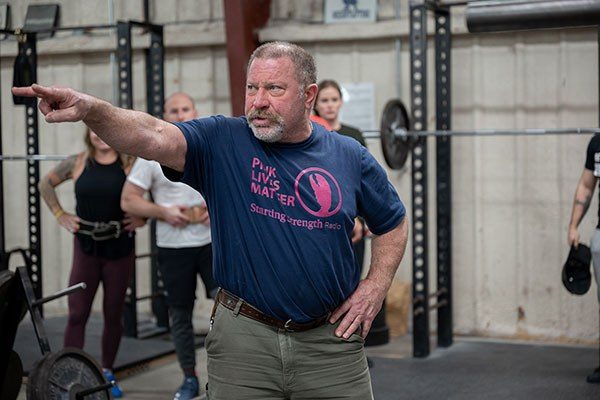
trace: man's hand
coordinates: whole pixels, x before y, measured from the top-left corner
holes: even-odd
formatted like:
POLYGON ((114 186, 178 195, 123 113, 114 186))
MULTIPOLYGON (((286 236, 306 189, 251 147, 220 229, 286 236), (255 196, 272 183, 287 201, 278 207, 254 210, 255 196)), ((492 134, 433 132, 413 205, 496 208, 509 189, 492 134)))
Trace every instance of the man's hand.
POLYGON ((32 86, 26 87, 12 87, 12 94, 25 97, 36 97, 40 99, 39 108, 44 116, 46 121, 50 123, 63 122, 73 122, 83 120, 87 115, 92 105, 94 98, 88 95, 74 91, 73 89, 67 88, 49 87, 33 84, 32 86))
POLYGON ((331 316, 329 322, 334 323, 344 316, 341 322, 335 332, 337 336, 347 339, 360 327, 361 328, 361 336, 365 338, 370 330, 373 320, 381 308, 387 292, 387 288, 380 286, 374 281, 367 278, 361 281, 356 289, 349 298, 336 309, 331 316))
POLYGON ((352 236, 351 240, 353 244, 357 243, 359 241, 363 238, 364 228, 364 227, 360 219, 361 218, 355 218, 355 224, 353 229, 352 236))
POLYGON ((573 246, 576 248, 578 247, 580 239, 580 235, 577 228, 572 226, 569 227, 568 236, 568 242, 569 246, 573 246))
POLYGON ((132 232, 139 228, 143 227, 146 223, 146 219, 141 217, 136 216, 126 213, 124 218, 122 222, 124 229, 129 232, 132 232))
POLYGON ((190 222, 189 218, 185 213, 187 206, 175 205, 168 207, 163 207, 163 214, 162 219, 171 225, 175 227, 185 227, 190 222))

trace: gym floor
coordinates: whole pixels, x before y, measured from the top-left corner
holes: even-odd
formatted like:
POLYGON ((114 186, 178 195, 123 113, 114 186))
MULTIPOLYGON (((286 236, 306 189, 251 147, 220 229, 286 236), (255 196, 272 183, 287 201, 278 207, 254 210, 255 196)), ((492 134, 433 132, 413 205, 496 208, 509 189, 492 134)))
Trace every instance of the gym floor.
MULTIPOLYGON (((411 337, 407 335, 382 346, 367 348, 367 353, 373 363, 371 370, 375 399, 379 400, 418 399, 501 399, 522 400, 538 399, 553 400, 561 399, 596 400, 600 398, 600 385, 587 384, 584 379, 598 364, 598 348, 586 346, 560 346, 530 343, 499 341, 476 338, 458 338, 452 347, 445 349, 434 349, 427 359, 415 359, 411 357, 411 337)), ((168 355, 139 367, 121 372, 118 377, 126 395, 123 399, 156 400, 172 399, 174 389, 180 384, 181 374, 174 355, 168 355)), ((204 348, 197 350, 197 361, 202 387, 206 385, 206 354, 204 348)), ((26 400, 24 384, 18 400, 26 400)))

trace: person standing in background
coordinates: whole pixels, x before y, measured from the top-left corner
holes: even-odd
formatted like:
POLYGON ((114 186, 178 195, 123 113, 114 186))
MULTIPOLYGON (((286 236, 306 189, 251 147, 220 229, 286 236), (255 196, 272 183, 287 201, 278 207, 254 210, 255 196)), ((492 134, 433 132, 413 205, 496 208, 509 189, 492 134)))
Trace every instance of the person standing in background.
MULTIPOLYGON (((92 131, 88 129, 85 135, 86 151, 69 157, 45 175, 39 183, 40 194, 60 225, 74 234, 72 267, 69 280, 69 286, 83 281, 87 287, 68 296, 68 321, 64 338, 64 347, 84 348, 85 329, 98 286, 102 282, 104 294, 103 301, 104 329, 102 336, 102 356, 101 362, 104 374, 108 381, 116 381, 112 371, 123 332, 122 319, 126 293, 135 265, 134 234, 135 229, 145 224, 145 220, 125 214, 120 206, 121 189, 132 164, 133 158, 120 154, 105 143, 92 131), (67 213, 61 206, 54 187, 70 179, 75 181, 76 214, 67 213)), ((115 383, 111 390, 114 398, 122 397, 122 389, 115 383)))
MULTIPOLYGON (((580 236, 578 227, 590 206, 594 192, 596 186, 600 177, 600 135, 593 136, 588 145, 586 153, 586 159, 583 171, 576 188, 569 227, 567 241, 570 246, 578 247, 580 240, 580 236)), ((590 246, 597 285, 598 302, 600 307, 600 288, 598 284, 600 281, 600 223, 599 221, 592 236, 590 246)), ((587 382, 592 383, 600 383, 600 365, 587 378, 587 382)), ((600 208, 597 215, 600 217, 600 208)))
MULTIPOLYGON (((333 80, 322 80, 318 85, 318 92, 314 107, 314 111, 317 116, 325 120, 330 129, 346 136, 352 137, 360 143, 366 148, 366 142, 361 131, 353 126, 342 124, 339 117, 341 108, 343 104, 343 98, 341 88, 337 82, 333 80)), ((362 269, 364 262, 366 228, 361 218, 356 218, 352 239, 356 263, 362 269)))
MULTIPOLYGON (((192 320, 195 298, 197 274, 203 279, 206 297, 215 298, 218 288, 212 276, 212 252, 209 216, 204 198, 195 190, 186 184, 172 182, 165 177, 159 164, 155 161, 150 161, 138 158, 129 175, 123 189, 121 205, 125 211, 137 216, 157 219, 156 237, 158 252, 158 264, 165 285, 166 299, 169 309, 172 336, 175 346, 178 360, 184 376, 183 382, 175 394, 174 400, 187 400, 199 396, 199 383, 196 371, 196 362, 194 336, 192 320), (154 203, 144 198, 145 192, 150 192, 154 203)), ((189 95, 179 92, 168 97, 164 106, 164 119, 169 122, 183 122, 197 118, 198 114, 193 101, 189 95)))

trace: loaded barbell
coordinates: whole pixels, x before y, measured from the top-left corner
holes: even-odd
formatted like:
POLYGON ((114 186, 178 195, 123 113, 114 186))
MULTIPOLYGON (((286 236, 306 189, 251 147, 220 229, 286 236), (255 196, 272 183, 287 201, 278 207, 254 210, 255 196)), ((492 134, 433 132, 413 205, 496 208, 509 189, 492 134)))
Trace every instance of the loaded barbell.
POLYGON ((381 118, 380 131, 372 130, 363 131, 364 138, 380 139, 385 160, 389 167, 393 169, 399 169, 403 167, 410 153, 416 145, 425 138, 430 136, 437 137, 478 137, 501 136, 528 136, 561 135, 595 134, 600 132, 600 128, 568 128, 546 129, 501 129, 457 130, 425 130, 411 131, 407 109, 400 99, 392 99, 386 103, 381 118))

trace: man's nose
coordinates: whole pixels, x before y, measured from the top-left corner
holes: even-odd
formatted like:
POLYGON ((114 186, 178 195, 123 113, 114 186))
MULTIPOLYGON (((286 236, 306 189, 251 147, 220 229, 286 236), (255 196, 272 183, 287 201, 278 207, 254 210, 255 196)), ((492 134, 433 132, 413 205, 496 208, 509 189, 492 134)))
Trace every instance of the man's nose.
POLYGON ((259 88, 253 100, 253 106, 256 108, 265 108, 269 106, 268 95, 267 91, 263 88, 259 88))
POLYGON ((178 112, 177 114, 177 118, 178 122, 184 122, 185 120, 185 113, 183 112, 178 112))

